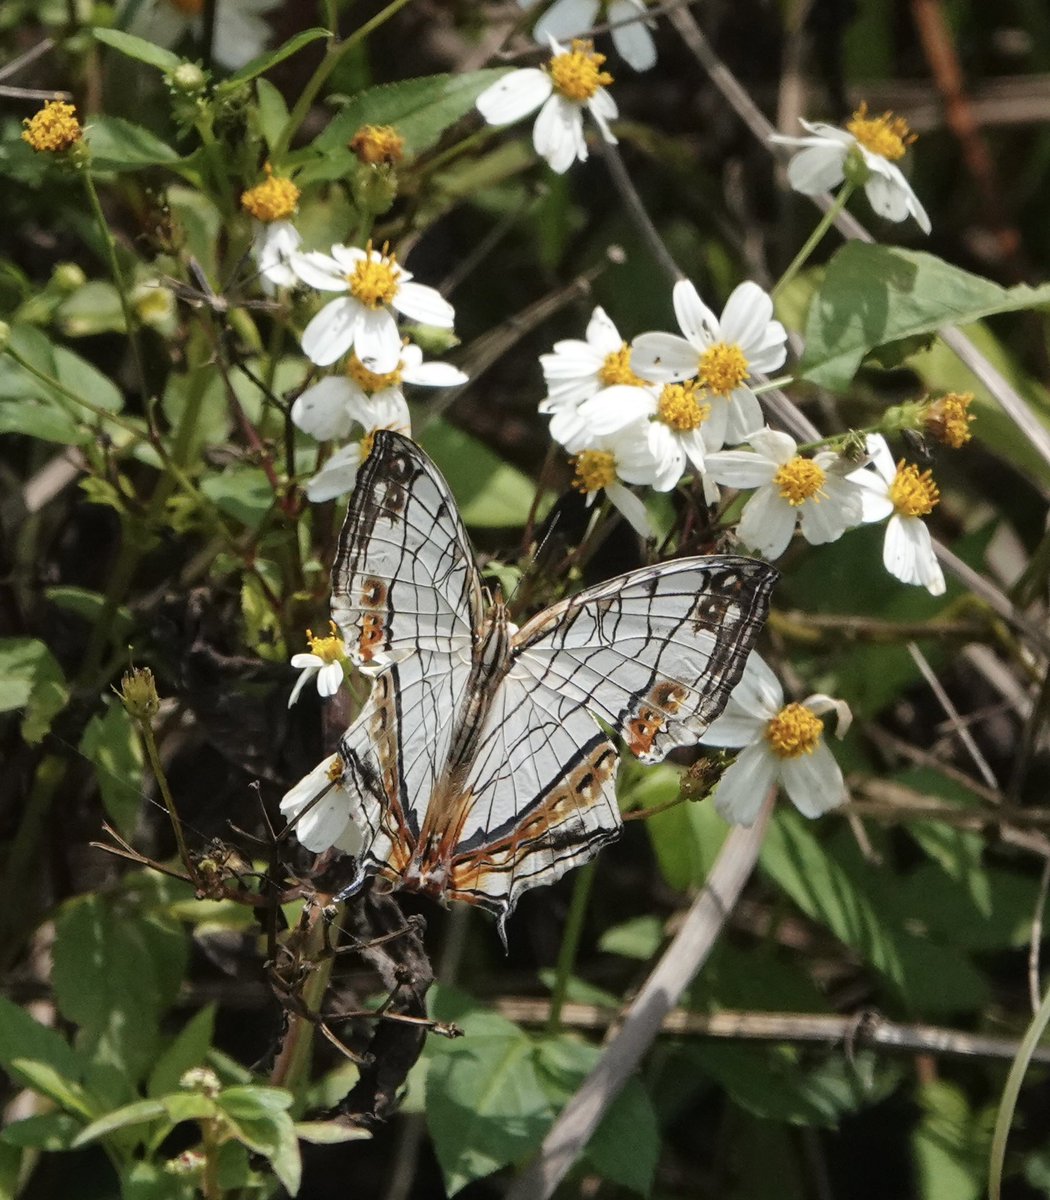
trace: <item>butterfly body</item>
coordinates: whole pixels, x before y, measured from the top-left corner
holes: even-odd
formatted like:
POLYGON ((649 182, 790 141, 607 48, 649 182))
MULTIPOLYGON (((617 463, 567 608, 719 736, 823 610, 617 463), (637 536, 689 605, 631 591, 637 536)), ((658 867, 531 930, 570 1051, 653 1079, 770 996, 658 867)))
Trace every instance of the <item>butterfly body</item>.
POLYGON ((343 631, 351 659, 374 680, 368 702, 340 742, 341 784, 364 841, 350 895, 374 875, 408 890, 487 907, 504 923, 522 892, 583 863, 621 832, 614 780, 620 752, 599 719, 644 762, 659 762, 674 746, 693 745, 724 707, 764 618, 777 571, 763 563, 735 556, 682 559, 629 573, 562 601, 515 629, 500 598, 487 603, 469 543, 447 486, 423 451, 399 434, 380 430, 351 500, 333 572, 333 618, 343 631))

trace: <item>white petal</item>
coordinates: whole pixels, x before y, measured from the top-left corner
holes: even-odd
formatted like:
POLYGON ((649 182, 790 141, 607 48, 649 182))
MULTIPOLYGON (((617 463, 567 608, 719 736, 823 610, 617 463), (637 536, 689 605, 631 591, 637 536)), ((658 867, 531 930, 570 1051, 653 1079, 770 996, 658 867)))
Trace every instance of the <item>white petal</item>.
POLYGON ((613 43, 618 53, 633 70, 644 73, 656 64, 657 53, 655 43, 645 21, 635 20, 625 25, 617 24, 645 12, 644 5, 635 0, 612 0, 607 9, 608 20, 613 26, 611 32, 613 43))
POLYGON ((469 376, 448 362, 422 362, 413 368, 402 368, 402 378, 404 382, 416 385, 441 388, 461 385, 469 381, 469 376))
POLYGON ((699 740, 702 745, 734 749, 741 748, 757 742, 763 737, 767 722, 767 718, 757 718, 731 702, 723 712, 708 728, 699 740))
POLYGON ((838 539, 849 528, 857 523, 853 518, 854 511, 859 515, 860 508, 858 499, 856 508, 847 510, 837 503, 825 485, 825 497, 819 499, 815 498, 805 501, 799 510, 801 532, 804 538, 812 545, 826 544, 838 539))
POLYGON ((330 458, 318 474, 308 482, 305 489, 308 499, 313 503, 320 503, 348 493, 353 490, 361 459, 360 446, 357 442, 345 447, 330 458))
POLYGON ((563 42, 569 40, 594 26, 599 6, 598 0, 558 0, 542 15, 533 30, 533 37, 542 44, 547 44, 551 37, 563 42))
POLYGON ((606 143, 616 145, 618 140, 611 130, 608 123, 618 117, 618 108, 615 101, 609 92, 603 88, 599 88, 586 103, 586 107, 598 126, 601 134, 606 143))
POLYGON ((688 341, 676 335, 660 332, 650 332, 639 335, 631 342, 631 369, 641 378, 656 381, 678 381, 696 376, 699 363, 697 349, 688 341))
POLYGON ((640 536, 647 540, 657 536, 649 518, 642 500, 621 484, 614 482, 606 487, 605 491, 610 501, 640 536))
POLYGON ((744 748, 734 763, 728 767, 714 790, 714 800, 717 811, 727 821, 733 824, 749 826, 753 824, 760 812, 770 788, 775 785, 777 774, 777 761, 764 744, 757 743, 744 748))
POLYGON ((548 98, 541 109, 533 128, 533 142, 536 152, 547 161, 552 170, 560 174, 565 172, 575 160, 585 161, 588 156, 582 129, 582 113, 579 106, 569 103, 561 95, 554 93, 548 98))
POLYGON ((791 187, 802 195, 814 195, 829 191, 838 186, 844 180, 844 165, 848 147, 823 143, 804 148, 792 158, 788 166, 788 177, 791 187))
POLYGON ((336 376, 324 379, 301 394, 294 403, 291 412, 291 418, 296 426, 316 439, 322 441, 347 437, 352 423, 347 405, 356 391, 345 377, 336 376))
POLYGON ((884 565, 889 572, 904 583, 924 586, 935 596, 943 594, 946 586, 942 571, 934 554, 930 534, 923 521, 916 517, 904 517, 896 514, 888 521, 883 553, 884 565))
MULTIPOLYGON (((296 702, 303 688, 308 681, 320 668, 311 665, 302 670, 289 697, 288 704, 289 709, 296 702)), ((293 657, 292 666, 297 665, 293 657)))
POLYGON ((354 339, 355 352, 362 363, 371 371, 382 374, 395 370, 400 362, 401 340, 394 317, 385 309, 369 309, 361 307, 359 311, 358 324, 354 339))
POLYGON ((784 704, 783 690, 776 675, 757 651, 752 651, 748 657, 742 677, 732 694, 730 703, 739 707, 759 718, 767 721, 777 714, 784 704))
POLYGON ((869 434, 866 439, 866 451, 871 459, 871 464, 886 483, 891 484, 896 478, 896 464, 885 438, 880 434, 869 434))
POLYGON ((747 440, 757 453, 765 457, 779 467, 789 462, 797 453, 797 445, 793 438, 781 431, 764 428, 752 433, 747 440))
POLYGON ((815 818, 846 801, 847 795, 841 770, 826 743, 822 739, 811 754, 783 760, 780 766, 781 780, 789 798, 798 810, 807 818, 815 818))
POLYGON ((345 678, 342 665, 338 662, 330 662, 320 669, 317 678, 317 687, 319 695, 326 698, 336 694, 343 683, 345 678))
POLYGON ((290 259, 290 264, 297 275, 306 284, 319 290, 344 291, 348 288, 346 273, 335 259, 317 250, 304 253, 298 252, 293 254, 290 259))
POLYGON ((656 491, 669 491, 678 483, 686 467, 686 458, 683 448, 671 429, 661 422, 650 422, 647 430, 649 447, 656 464, 656 477, 652 485, 656 491))
MULTIPOLYGON (((332 258, 343 272, 348 275, 353 273, 360 263, 375 257, 366 250, 356 246, 349 246, 342 244, 332 244, 331 249, 332 258)), ((395 275, 400 276, 401 270, 397 267, 395 275)))
POLYGON ((729 399, 725 439, 727 443, 734 444, 744 441, 764 426, 764 420, 760 404, 752 391, 744 385, 734 390, 729 399))
POLYGON ((441 328, 452 328, 454 321, 454 307, 432 287, 414 282, 400 284, 392 302, 393 307, 410 319, 441 328))
POLYGON ((784 501, 775 487, 768 486, 758 490, 745 505, 737 530, 740 540, 771 560, 778 557, 786 550, 794 531, 797 511, 784 501))
POLYGON ((840 738, 844 737, 852 723, 852 712, 848 704, 844 701, 836 699, 823 693, 815 693, 808 697, 801 703, 819 717, 831 712, 836 714, 836 727, 834 731, 836 737, 840 738))
POLYGON ((351 398, 348 405, 351 416, 370 432, 377 429, 393 429, 406 430, 410 423, 410 416, 407 404, 401 391, 396 387, 390 387, 375 393, 371 396, 357 395, 351 398))
POLYGON ((579 415, 597 436, 614 433, 652 414, 656 408, 653 394, 646 389, 630 385, 615 385, 600 391, 579 406, 579 415))
MULTIPOLYGON (((309 323, 303 333, 301 341, 303 352, 312 362, 322 366, 330 365, 350 350, 358 336, 361 321, 364 311, 358 301, 349 297, 340 297, 324 306, 309 323)), ((387 370, 396 366, 396 361, 390 366, 387 370)))
POLYGON ((729 296, 723 311, 720 324, 722 341, 739 344, 746 354, 750 345, 759 343, 773 316, 773 300, 755 282, 748 280, 738 285, 729 296))
POLYGON ((733 451, 721 451, 707 455, 707 469, 718 482, 736 488, 756 488, 769 484, 779 467, 777 463, 766 456, 749 451, 737 450, 733 451))
POLYGON ((586 344, 604 361, 605 356, 620 350, 623 345, 623 341, 614 322, 609 317, 601 306, 596 306, 588 323, 586 331, 586 344))
POLYGON ((701 351, 720 339, 720 329, 718 321, 713 312, 704 304, 692 282, 688 280, 679 280, 673 287, 673 305, 677 321, 684 336, 695 349, 701 351))
POLYGON ((549 74, 538 68, 525 68, 510 72, 480 94, 476 101, 476 107, 486 122, 492 125, 505 125, 520 119, 537 109, 550 95, 553 86, 549 74))

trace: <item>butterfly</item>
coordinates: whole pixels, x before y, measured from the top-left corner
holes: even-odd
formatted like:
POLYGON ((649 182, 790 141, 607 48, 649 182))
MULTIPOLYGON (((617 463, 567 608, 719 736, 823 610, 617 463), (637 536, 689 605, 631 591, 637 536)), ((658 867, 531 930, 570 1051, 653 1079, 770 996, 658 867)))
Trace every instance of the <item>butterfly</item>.
POLYGON ((644 763, 660 762, 674 747, 693 745, 724 708, 767 613, 777 570, 762 562, 738 556, 682 558, 631 572, 564 599, 515 628, 501 597, 486 594, 453 495, 431 459, 407 437, 381 429, 359 474, 340 538, 333 573, 332 616, 344 635, 348 657, 372 680, 370 696, 325 771, 318 768, 286 796, 310 803, 346 804, 362 839, 354 880, 337 898, 346 899, 376 875, 398 887, 481 906, 497 915, 500 933, 521 894, 585 862, 622 830, 614 787, 620 752, 604 724, 644 763))

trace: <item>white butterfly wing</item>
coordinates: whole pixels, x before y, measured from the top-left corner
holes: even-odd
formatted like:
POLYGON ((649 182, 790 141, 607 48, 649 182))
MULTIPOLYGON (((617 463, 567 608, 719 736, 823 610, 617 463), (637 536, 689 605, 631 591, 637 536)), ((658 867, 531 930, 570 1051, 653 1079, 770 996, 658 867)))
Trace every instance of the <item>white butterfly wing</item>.
POLYGON ((674 746, 696 744, 708 726, 721 712, 741 676, 748 653, 767 615, 770 592, 779 572, 762 562, 735 556, 683 559, 642 569, 581 592, 532 618, 515 637, 515 670, 527 673, 538 683, 584 707, 613 727, 642 762, 659 762, 674 746))

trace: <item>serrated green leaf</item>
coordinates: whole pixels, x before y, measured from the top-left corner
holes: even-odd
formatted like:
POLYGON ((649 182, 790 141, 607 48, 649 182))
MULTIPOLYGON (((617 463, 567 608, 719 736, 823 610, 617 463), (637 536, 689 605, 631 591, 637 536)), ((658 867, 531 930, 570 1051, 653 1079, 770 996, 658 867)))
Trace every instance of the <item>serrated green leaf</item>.
POLYGON ((21 729, 26 742, 34 744, 43 738, 55 717, 64 707, 68 698, 68 692, 60 666, 43 642, 35 639, 0 639, 0 712, 25 709, 21 729))
POLYGON ((49 1112, 13 1122, 0 1133, 0 1140, 15 1146, 29 1147, 52 1152, 70 1150, 75 1137, 83 1127, 82 1121, 67 1113, 59 1112, 49 1112))
POLYGON ((502 460, 479 440, 441 420, 433 420, 421 432, 418 440, 435 461, 455 495, 461 516, 468 526, 489 527, 519 526, 525 523, 535 495, 535 486, 526 476, 502 460))
POLYGON ((805 332, 806 349, 799 369, 803 377, 816 384, 835 390, 846 390, 866 354, 886 344, 934 332, 948 325, 966 324, 997 313, 1029 309, 1050 303, 1050 284, 1035 289, 1022 284, 1008 289, 953 266, 928 253, 851 241, 835 253, 827 266, 821 286, 811 302, 805 332))
POLYGON ((209 1004, 195 1014, 158 1058, 150 1074, 147 1087, 148 1096, 155 1097, 174 1091, 185 1072, 195 1067, 204 1065, 213 1037, 216 1006, 209 1004))
POLYGON ((133 831, 143 796, 144 756, 140 739, 122 703, 111 697, 107 700, 104 714, 93 716, 86 727, 78 748, 94 766, 100 795, 107 814, 121 833, 129 836, 133 831))
POLYGON ((93 1105, 86 1091, 49 1063, 25 1058, 14 1058, 7 1065, 8 1072, 16 1082, 37 1092, 51 1100, 63 1110, 76 1116, 91 1118, 94 1114, 93 1105))
POLYGON ((505 73, 505 69, 489 69, 457 75, 437 75, 385 84, 365 90, 352 97, 311 145, 312 158, 307 161, 299 178, 308 182, 340 178, 357 168, 357 160, 347 147, 356 132, 364 125, 392 125, 405 139, 407 154, 416 155, 434 146, 446 129, 472 109, 478 95, 505 73))
POLYGON ((169 71, 178 66, 183 60, 172 52, 146 40, 113 28, 96 27, 91 31, 96 40, 111 47, 128 57, 146 63, 164 71, 169 71))
POLYGON ((158 1100, 142 1100, 121 1107, 90 1123, 77 1136, 73 1144, 78 1147, 87 1144, 119 1129, 145 1124, 167 1116, 164 1105, 158 1100))
POLYGON ((180 160, 179 154, 149 130, 124 119, 100 114, 93 117, 85 132, 85 140, 91 148, 93 168, 102 171, 115 171, 138 170, 146 166, 169 165, 180 160))
POLYGON ((238 70, 226 80, 217 85, 216 91, 219 95, 233 90, 267 71, 272 67, 290 57, 309 44, 320 39, 331 37, 327 29, 318 27, 302 31, 291 38, 280 46, 257 57, 238 70))

